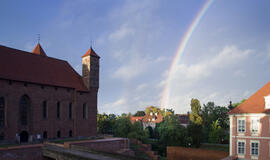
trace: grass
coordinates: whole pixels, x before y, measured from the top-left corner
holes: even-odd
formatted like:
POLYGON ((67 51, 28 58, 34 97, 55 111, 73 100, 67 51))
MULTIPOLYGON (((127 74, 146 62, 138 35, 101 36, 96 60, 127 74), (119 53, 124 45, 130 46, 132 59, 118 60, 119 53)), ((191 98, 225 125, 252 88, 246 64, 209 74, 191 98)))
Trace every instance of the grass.
POLYGON ((201 144, 200 148, 202 149, 206 149, 213 150, 222 151, 229 152, 229 145, 224 145, 210 144, 201 144))

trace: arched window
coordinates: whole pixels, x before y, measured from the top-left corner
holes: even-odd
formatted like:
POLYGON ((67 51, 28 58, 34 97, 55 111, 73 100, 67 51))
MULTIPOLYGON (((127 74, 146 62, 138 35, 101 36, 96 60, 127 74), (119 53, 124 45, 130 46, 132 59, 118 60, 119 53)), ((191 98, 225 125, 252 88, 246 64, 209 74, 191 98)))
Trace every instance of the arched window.
POLYGON ((57 118, 60 119, 60 102, 57 102, 57 118))
POLYGON ((61 136, 61 131, 59 129, 57 132, 57 138, 60 138, 61 136))
POLYGON ((5 124, 5 102, 3 97, 1 97, 0 100, 0 127, 3 127, 5 124))
POLYGON ((4 140, 5 136, 4 132, 1 132, 0 135, 0 140, 4 140))
POLYGON ((44 131, 43 134, 43 139, 47 139, 47 131, 44 131))
POLYGON ((43 119, 46 119, 48 115, 47 112, 47 102, 45 101, 44 100, 42 104, 43 110, 42 108, 43 112, 43 119))
POLYGON ((19 110, 20 116, 19 115, 20 124, 23 125, 27 125, 28 123, 28 111, 30 107, 30 100, 28 96, 25 95, 21 97, 19 110))
POLYGON ((69 106, 69 119, 72 119, 72 103, 70 103, 69 106))
POLYGON ((86 103, 84 103, 83 106, 83 119, 87 119, 88 117, 88 111, 86 103))
POLYGON ((69 137, 72 137, 72 130, 70 130, 69 133, 69 137))

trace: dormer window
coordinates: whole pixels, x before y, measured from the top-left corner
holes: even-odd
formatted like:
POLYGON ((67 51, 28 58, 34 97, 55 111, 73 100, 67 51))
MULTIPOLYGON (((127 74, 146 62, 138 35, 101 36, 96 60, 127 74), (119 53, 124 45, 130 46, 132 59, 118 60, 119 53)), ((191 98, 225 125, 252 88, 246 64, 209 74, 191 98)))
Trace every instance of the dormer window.
POLYGON ((270 95, 264 97, 265 101, 265 109, 270 109, 270 95))

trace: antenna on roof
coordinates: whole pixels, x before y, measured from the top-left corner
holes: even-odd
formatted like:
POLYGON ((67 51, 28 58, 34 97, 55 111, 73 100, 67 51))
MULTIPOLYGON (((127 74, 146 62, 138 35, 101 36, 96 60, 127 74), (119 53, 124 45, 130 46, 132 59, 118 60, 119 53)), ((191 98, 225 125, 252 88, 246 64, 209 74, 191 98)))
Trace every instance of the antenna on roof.
POLYGON ((90 41, 90 48, 92 48, 92 38, 90 41))
POLYGON ((40 43, 40 34, 36 34, 38 35, 38 43, 40 43))

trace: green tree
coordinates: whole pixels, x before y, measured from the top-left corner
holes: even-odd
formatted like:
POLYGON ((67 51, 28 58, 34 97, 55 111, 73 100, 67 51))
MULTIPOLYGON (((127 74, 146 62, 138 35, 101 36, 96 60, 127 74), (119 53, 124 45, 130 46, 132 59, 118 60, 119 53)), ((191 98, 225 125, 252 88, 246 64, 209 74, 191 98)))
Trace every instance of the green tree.
POLYGON ((192 139, 193 144, 197 147, 200 147, 201 140, 202 126, 203 120, 201 114, 201 107, 200 103, 198 99, 193 99, 192 97, 191 104, 191 108, 190 119, 191 123, 188 127, 188 131, 189 135, 192 139))
POLYGON ((203 120, 201 114, 201 107, 200 103, 198 99, 193 99, 192 97, 191 104, 191 112, 189 116, 190 116, 190 119, 191 123, 199 125, 202 125, 203 120))
POLYGON ((143 111, 138 111, 133 115, 135 116, 139 116, 140 117, 145 116, 145 112, 143 111))
POLYGON ((233 108, 237 107, 238 106, 244 102, 246 101, 246 99, 242 99, 240 102, 234 103, 232 104, 233 108))
POLYGON ((118 117, 115 122, 113 129, 114 129, 114 135, 120 137, 127 137, 131 130, 132 125, 130 121, 130 118, 127 116, 123 114, 121 115, 123 116, 118 117))
POLYGON ((209 142, 212 143, 220 143, 220 141, 223 131, 220 125, 219 126, 219 122, 217 119, 215 122, 214 120, 212 124, 211 125, 211 129, 209 135, 209 142))
POLYGON ((177 116, 173 115, 171 115, 166 117, 162 123, 160 123, 158 130, 160 138, 160 141, 164 144, 168 146, 174 146, 185 145, 185 137, 187 136, 187 132, 186 130, 180 123, 177 116))

